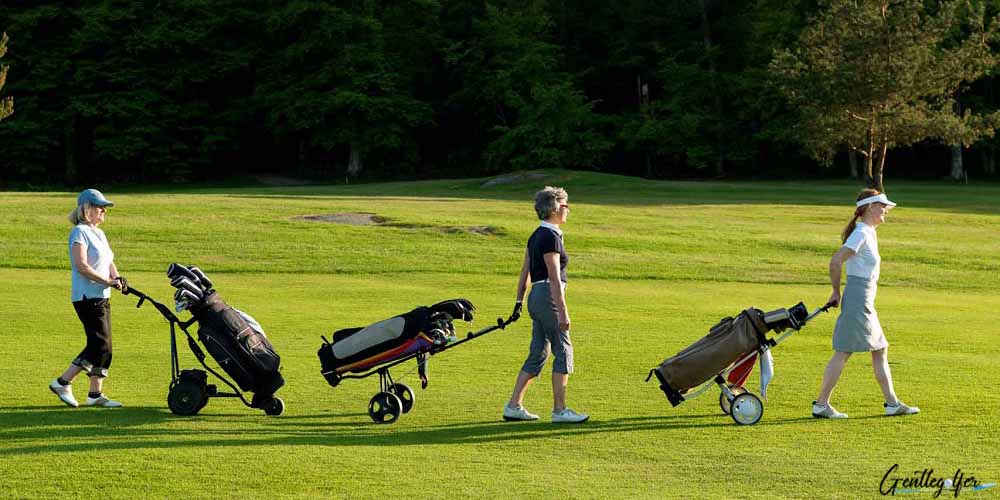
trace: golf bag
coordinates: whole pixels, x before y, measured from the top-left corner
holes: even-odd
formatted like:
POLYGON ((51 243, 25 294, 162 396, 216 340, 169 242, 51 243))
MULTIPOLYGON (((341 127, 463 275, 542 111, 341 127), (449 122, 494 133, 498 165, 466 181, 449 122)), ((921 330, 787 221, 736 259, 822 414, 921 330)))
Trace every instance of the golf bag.
POLYGON ((284 385, 284 381, 279 371, 280 358, 260 326, 252 317, 227 305, 214 289, 202 301, 190 306, 189 310, 199 323, 198 338, 218 364, 237 384, 241 390, 254 392, 254 401, 270 398, 278 389, 284 385))
POLYGON ((339 330, 334 333, 332 342, 323 337, 323 343, 318 352, 321 365, 321 373, 329 384, 334 388, 345 378, 365 378, 375 374, 379 374, 379 391, 369 401, 368 414, 373 421, 380 424, 390 424, 412 409, 415 398, 414 392, 408 385, 393 380, 390 369, 415 357, 422 388, 427 386, 426 362, 430 356, 458 346, 495 330, 503 329, 517 319, 514 315, 506 320, 498 318, 496 324, 467 334, 460 341, 455 333, 453 319, 460 319, 468 322, 473 320, 474 306, 466 299, 453 299, 425 307, 419 307, 409 312, 363 327, 339 330))
POLYGON ((175 312, 187 310, 192 314, 191 320, 181 321, 167 306, 130 287, 125 293, 139 296, 138 308, 147 300, 171 323, 171 382, 167 399, 172 412, 179 415, 195 415, 214 397, 237 397, 247 406, 264 410, 267 415, 281 415, 284 410, 284 402, 273 394, 285 384, 280 372, 280 359, 258 322, 248 315, 227 305, 215 290, 213 284, 201 270, 194 266, 183 266, 175 263, 168 266, 167 275, 175 289, 175 312), (185 334, 189 347, 204 369, 180 369, 176 340, 176 326, 185 334), (226 378, 206 363, 206 354, 188 330, 196 321, 199 325, 197 335, 199 341, 232 381, 226 378), (234 392, 220 392, 217 386, 209 383, 209 372, 234 392), (253 392, 252 400, 247 400, 242 391, 253 392))
POLYGON ((748 308, 735 317, 726 317, 711 328, 707 335, 650 371, 646 379, 647 383, 655 375, 663 392, 673 407, 688 399, 695 398, 715 385, 720 388, 719 408, 739 425, 754 425, 762 418, 764 409, 761 398, 749 391, 744 385, 756 361, 760 360, 761 370, 760 392, 766 401, 766 388, 774 373, 771 350, 818 315, 833 306, 829 303, 809 314, 804 303, 800 302, 791 308, 781 308, 766 313, 754 308, 748 308), (771 338, 766 337, 771 332, 780 333, 789 331, 771 338))
POLYGON ((712 327, 707 335, 674 356, 667 359, 654 369, 661 382, 661 388, 673 406, 680 404, 684 399, 681 394, 709 380, 728 367, 742 355, 756 349, 767 340, 764 335, 769 329, 764 321, 762 311, 750 307, 735 317, 726 317, 712 327))
MULTIPOLYGON (((419 307, 411 311, 367 326, 334 331, 332 343, 325 340, 318 353, 324 377, 331 386, 336 386, 345 372, 359 373, 381 364, 430 350, 433 346, 442 346, 456 339, 452 319, 472 321, 475 308, 467 299, 454 299, 441 302, 428 307, 419 307)), ((417 361, 422 382, 426 387, 426 357, 422 356, 417 361)))

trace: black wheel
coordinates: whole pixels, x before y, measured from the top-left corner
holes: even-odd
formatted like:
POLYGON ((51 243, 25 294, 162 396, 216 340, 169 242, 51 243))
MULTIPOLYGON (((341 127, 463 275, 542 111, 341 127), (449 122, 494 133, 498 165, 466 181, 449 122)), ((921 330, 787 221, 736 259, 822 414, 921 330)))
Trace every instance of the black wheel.
MULTIPOLYGON (((731 405, 724 392, 720 392, 719 403, 720 407, 724 414, 729 415, 731 410, 731 405)), ((736 386, 731 384, 727 384, 730 390, 735 396, 749 392, 742 386, 736 386)))
POLYGON ((415 400, 415 393, 408 385, 401 383, 395 383, 389 387, 389 391, 395 395, 400 399, 402 405, 401 407, 402 413, 407 413, 411 410, 415 400))
POLYGON ((731 416, 736 423, 742 425, 752 425, 757 423, 762 418, 763 412, 763 405, 760 399, 754 394, 748 392, 737 396, 732 402, 731 407, 731 416))
POLYGON ((202 402, 199 406, 196 412, 199 411, 206 406, 209 400, 218 393, 217 386, 210 384, 205 387, 205 396, 202 402))
POLYGON ((285 409, 285 405, 282 399, 275 397, 266 405, 264 410, 267 415, 273 416, 277 416, 282 415, 285 409))
POLYGON ((400 400, 396 395, 389 392, 379 392, 370 399, 368 412, 373 421, 378 424, 390 424, 395 422, 402 413, 402 404, 400 400))
POLYGON ((207 403, 208 398, 201 385, 186 379, 178 379, 169 389, 167 398, 168 406, 173 414, 188 416, 197 414, 207 403))

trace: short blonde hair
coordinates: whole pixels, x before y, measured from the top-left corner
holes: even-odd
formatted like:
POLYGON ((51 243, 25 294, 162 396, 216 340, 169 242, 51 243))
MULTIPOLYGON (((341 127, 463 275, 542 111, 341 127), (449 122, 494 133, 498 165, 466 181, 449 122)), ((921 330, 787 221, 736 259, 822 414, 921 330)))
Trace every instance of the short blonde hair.
POLYGON ((77 206, 74 210, 69 213, 68 218, 71 224, 75 226, 83 223, 87 223, 90 221, 87 217, 87 211, 91 208, 91 204, 87 203, 84 203, 77 206))
POLYGON ((562 187, 555 187, 547 186, 542 190, 537 192, 535 196, 535 208, 537 216, 541 220, 545 220, 558 210, 560 200, 566 200, 568 196, 567 192, 562 187))

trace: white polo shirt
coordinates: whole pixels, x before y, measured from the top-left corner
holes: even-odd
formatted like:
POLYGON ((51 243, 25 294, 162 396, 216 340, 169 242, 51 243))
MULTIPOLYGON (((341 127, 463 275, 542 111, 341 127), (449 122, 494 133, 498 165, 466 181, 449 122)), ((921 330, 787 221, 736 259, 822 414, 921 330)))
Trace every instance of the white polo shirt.
POLYGON ((85 277, 77 270, 72 258, 72 246, 77 243, 83 245, 86 262, 92 267, 99 276, 110 279, 110 267, 115 256, 102 229, 84 224, 79 224, 72 229, 69 238, 70 261, 72 269, 71 277, 72 283, 72 301, 76 302, 85 299, 107 298, 111 296, 109 287, 105 284, 96 282, 85 277))
POLYGON ((880 271, 880 258, 875 228, 862 222, 857 222, 856 227, 842 246, 853 250, 855 255, 846 260, 846 271, 848 276, 853 276, 878 282, 880 271))

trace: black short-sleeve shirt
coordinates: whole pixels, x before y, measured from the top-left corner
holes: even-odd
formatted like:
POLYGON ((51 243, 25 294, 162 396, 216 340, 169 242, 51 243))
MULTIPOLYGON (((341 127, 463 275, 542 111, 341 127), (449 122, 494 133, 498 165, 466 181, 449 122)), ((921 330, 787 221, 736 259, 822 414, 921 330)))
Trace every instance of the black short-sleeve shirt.
POLYGON ((563 282, 567 282, 566 269, 569 259, 564 246, 562 235, 553 229, 543 226, 539 226, 530 237, 527 244, 529 259, 530 280, 534 282, 549 278, 547 268, 544 261, 544 254, 555 252, 560 253, 560 277, 563 282))

